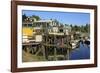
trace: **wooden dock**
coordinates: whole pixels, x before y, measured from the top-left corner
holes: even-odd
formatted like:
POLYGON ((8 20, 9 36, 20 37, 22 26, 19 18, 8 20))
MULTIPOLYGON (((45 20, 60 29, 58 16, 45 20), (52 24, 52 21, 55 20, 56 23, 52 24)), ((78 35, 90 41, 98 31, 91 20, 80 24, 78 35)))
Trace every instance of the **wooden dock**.
POLYGON ((70 42, 71 40, 70 35, 59 35, 45 34, 47 35, 43 35, 43 39, 41 43, 37 42, 35 42, 23 43, 23 49, 30 53, 31 53, 38 56, 38 55, 42 55, 43 56, 43 60, 44 59, 47 61, 54 61, 62 59, 60 60, 64 59, 62 60, 69 60, 70 51, 72 50, 72 46, 70 42))

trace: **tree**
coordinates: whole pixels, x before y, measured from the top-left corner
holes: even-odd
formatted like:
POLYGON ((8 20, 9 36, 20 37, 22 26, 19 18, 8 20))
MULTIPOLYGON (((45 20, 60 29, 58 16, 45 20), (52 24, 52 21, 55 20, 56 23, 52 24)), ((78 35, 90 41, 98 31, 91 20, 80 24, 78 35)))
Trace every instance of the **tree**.
POLYGON ((90 33, 88 32, 90 32, 90 25, 88 24, 86 24, 85 28, 86 32, 90 33))
POLYGON ((22 21, 26 21, 25 20, 27 17, 25 13, 23 16, 22 14, 22 21))
POLYGON ((69 24, 65 24, 65 26, 69 26, 69 24))
POLYGON ((31 16, 37 20, 40 20, 41 18, 39 16, 33 15, 31 16))
POLYGON ((71 29, 73 27, 71 23, 70 25, 71 29))

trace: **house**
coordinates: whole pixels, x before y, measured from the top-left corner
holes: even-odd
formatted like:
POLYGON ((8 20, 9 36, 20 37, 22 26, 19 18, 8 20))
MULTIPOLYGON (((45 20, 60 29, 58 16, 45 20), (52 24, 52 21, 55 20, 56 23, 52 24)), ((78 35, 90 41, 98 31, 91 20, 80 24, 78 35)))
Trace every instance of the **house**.
POLYGON ((42 42, 42 40, 43 34, 47 34, 60 35, 69 35, 69 32, 71 32, 71 27, 67 25, 64 25, 60 23, 56 20, 51 19, 49 20, 42 20, 44 19, 40 20, 37 20, 33 17, 28 17, 25 19, 26 20, 22 22, 23 28, 23 40, 27 41, 32 38, 33 41, 38 42, 42 42), (38 38, 40 39, 37 39, 38 38))
POLYGON ((42 29, 45 30, 43 31, 47 33, 50 32, 58 32, 58 28, 57 25, 58 27, 58 22, 55 20, 41 20, 33 22, 33 26, 35 30, 36 28, 36 30, 38 29, 42 29))
POLYGON ((66 35, 70 35, 69 34, 71 31, 71 27, 68 25, 64 25, 63 30, 63 31, 66 35))
POLYGON ((33 36, 33 33, 32 22, 28 21, 24 21, 23 23, 22 21, 22 30, 23 42, 28 42, 28 39, 33 36))

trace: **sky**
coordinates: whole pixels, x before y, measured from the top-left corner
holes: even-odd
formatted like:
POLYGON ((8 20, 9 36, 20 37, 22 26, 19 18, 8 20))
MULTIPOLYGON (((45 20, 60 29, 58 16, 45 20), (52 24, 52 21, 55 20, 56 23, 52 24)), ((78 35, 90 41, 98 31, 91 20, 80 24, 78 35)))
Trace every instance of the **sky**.
POLYGON ((83 25, 84 25, 88 23, 89 25, 90 23, 90 14, 88 13, 84 13, 80 12, 82 13, 74 12, 62 12, 48 11, 41 11, 27 10, 23 10, 22 12, 22 16, 24 14, 26 14, 26 16, 30 16, 34 15, 38 16, 42 19, 55 19, 59 21, 60 23, 65 24, 80 25, 78 26, 83 25))

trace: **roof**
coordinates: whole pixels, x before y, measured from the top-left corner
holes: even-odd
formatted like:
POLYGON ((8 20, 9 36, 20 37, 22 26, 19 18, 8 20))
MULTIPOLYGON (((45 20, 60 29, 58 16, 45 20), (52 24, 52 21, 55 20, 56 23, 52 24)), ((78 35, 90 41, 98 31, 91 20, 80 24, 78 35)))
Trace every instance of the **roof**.
POLYGON ((22 22, 22 24, 31 24, 33 23, 29 21, 26 21, 22 22))
POLYGON ((34 21, 37 22, 52 22, 52 20, 40 20, 38 21, 34 21))

